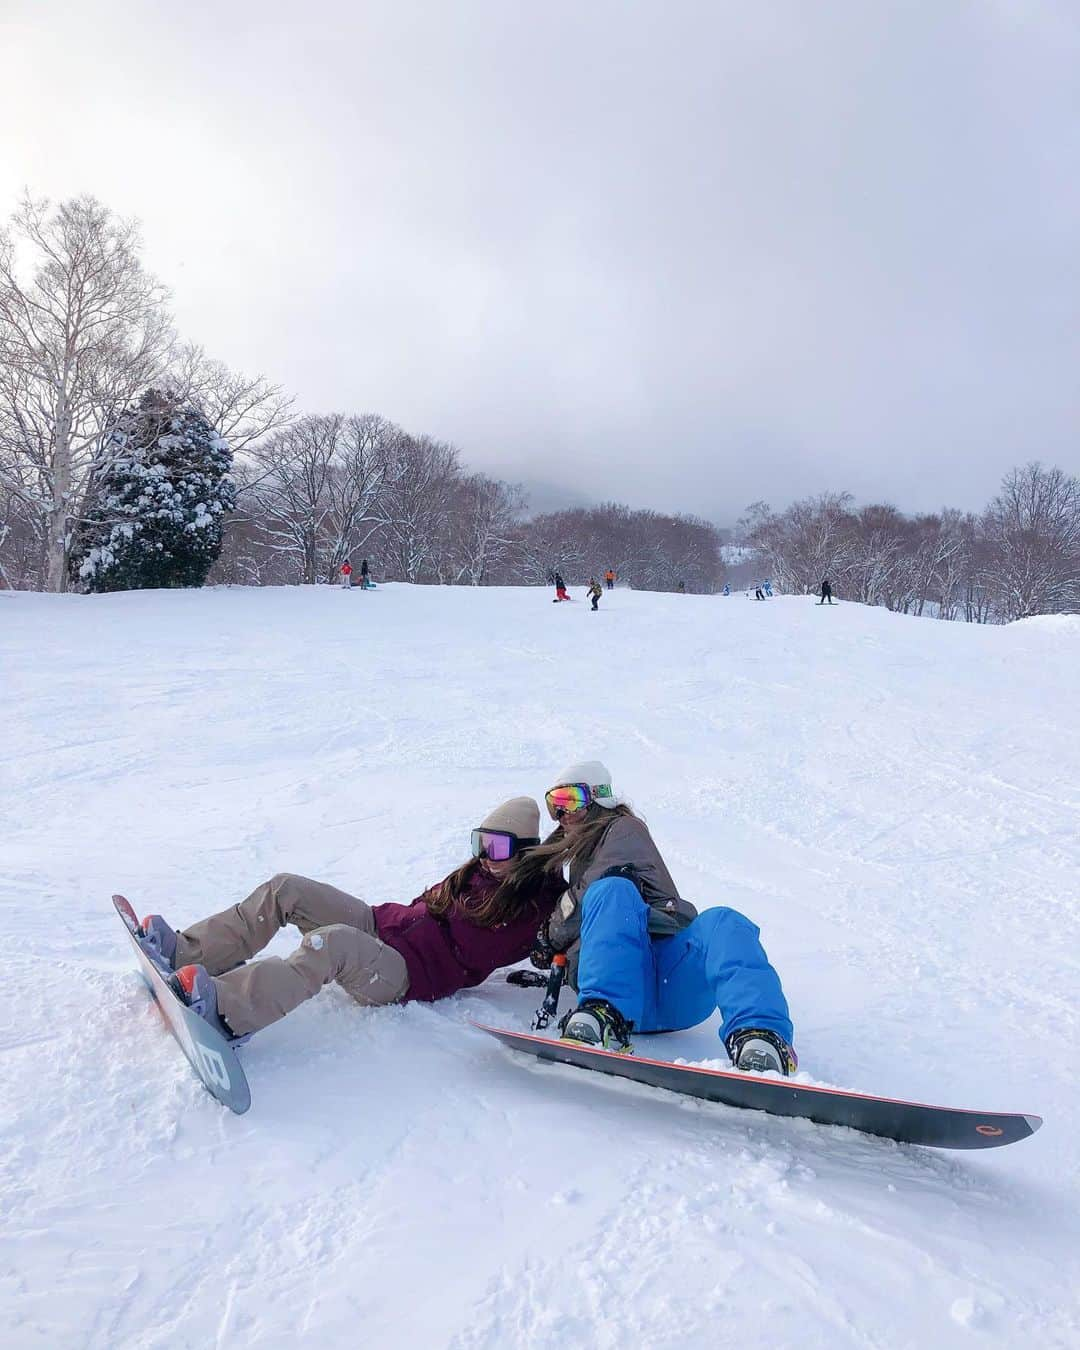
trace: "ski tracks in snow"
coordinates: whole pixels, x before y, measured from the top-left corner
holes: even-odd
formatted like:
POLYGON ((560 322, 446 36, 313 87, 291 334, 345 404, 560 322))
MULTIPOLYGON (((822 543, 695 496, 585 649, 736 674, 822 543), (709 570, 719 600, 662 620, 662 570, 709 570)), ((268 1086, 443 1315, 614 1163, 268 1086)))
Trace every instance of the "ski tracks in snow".
MULTIPOLYGON (((1074 1076, 1080 1038, 1074 995, 1080 935, 1076 631, 1034 623, 987 631, 843 606, 824 623, 808 600, 737 606, 717 599, 613 593, 602 626, 550 605, 546 592, 387 587, 363 610, 332 589, 6 598, 0 657, 17 691, 5 747, 4 997, 0 1011, 0 1294, 7 1345, 136 1350, 433 1347, 713 1347, 1070 1347, 1080 1343, 1080 1154, 1074 1076), (108 897, 116 888, 181 925, 229 903, 281 869, 319 876, 371 899, 408 899, 459 861, 476 815, 507 795, 542 792, 563 761, 587 752, 609 760, 621 788, 647 817, 684 892, 701 905, 732 903, 752 915, 786 981, 804 1065, 817 1079, 946 1103, 1040 1111, 1048 1122, 1036 1138, 996 1155, 946 1155, 698 1103, 550 1065, 527 1066, 467 1027, 467 1017, 524 1025, 539 995, 494 981, 439 1006, 364 1011, 331 990, 244 1047, 253 1110, 230 1117, 199 1088, 144 992, 108 897)), ((675 1059, 718 1056, 715 1022, 655 1046, 675 1059)))

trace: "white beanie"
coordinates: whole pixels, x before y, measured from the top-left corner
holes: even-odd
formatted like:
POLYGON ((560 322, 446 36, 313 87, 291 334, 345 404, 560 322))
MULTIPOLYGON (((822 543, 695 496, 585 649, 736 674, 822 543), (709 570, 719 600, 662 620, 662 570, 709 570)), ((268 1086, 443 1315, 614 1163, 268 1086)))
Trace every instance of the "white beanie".
POLYGON ((610 771, 600 761, 586 761, 570 765, 557 777, 553 786, 584 784, 590 788, 596 805, 610 809, 621 803, 621 798, 613 793, 610 771))
POLYGON ((540 812, 536 801, 530 797, 517 797, 504 802, 492 810, 481 823, 480 828, 512 833, 519 838, 540 838, 540 812))

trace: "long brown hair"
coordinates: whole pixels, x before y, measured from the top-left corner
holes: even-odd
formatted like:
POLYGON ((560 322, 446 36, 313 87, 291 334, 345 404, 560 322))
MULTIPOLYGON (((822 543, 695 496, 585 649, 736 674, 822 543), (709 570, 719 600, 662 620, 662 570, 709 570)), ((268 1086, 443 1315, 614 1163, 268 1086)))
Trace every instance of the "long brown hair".
POLYGON ((636 817, 631 808, 623 804, 610 808, 590 803, 585 812, 583 824, 568 835, 561 824, 538 846, 528 851, 542 871, 551 874, 559 871, 568 863, 571 867, 580 860, 589 858, 617 817, 636 817))
POLYGON ((430 913, 439 919, 456 909, 479 927, 492 928, 516 919, 530 903, 535 905, 552 869, 546 866, 546 859, 534 857, 540 850, 534 847, 523 850, 514 856, 513 865, 493 892, 477 905, 465 903, 475 871, 480 865, 481 859, 471 858, 426 892, 423 898, 430 913))
POLYGON ((479 927, 495 927, 517 918, 527 905, 535 902, 544 885, 562 871, 563 867, 591 854, 617 816, 634 816, 634 812, 626 805, 604 808, 591 804, 587 807, 584 824, 569 837, 560 824, 541 844, 523 850, 514 856, 514 865, 491 895, 477 906, 463 904, 471 879, 481 860, 472 858, 426 892, 423 897, 430 914, 442 918, 457 908, 479 927))

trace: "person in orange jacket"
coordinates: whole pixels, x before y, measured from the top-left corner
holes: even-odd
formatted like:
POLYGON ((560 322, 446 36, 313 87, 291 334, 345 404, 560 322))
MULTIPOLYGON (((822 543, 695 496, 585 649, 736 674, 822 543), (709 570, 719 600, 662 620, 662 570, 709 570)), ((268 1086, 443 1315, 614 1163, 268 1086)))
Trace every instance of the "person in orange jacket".
POLYGON ((341 586, 346 588, 351 587, 351 578, 353 570, 350 560, 346 560, 340 568, 341 580, 341 586))
POLYGON ((610 568, 605 572, 604 577, 606 587, 609 591, 613 589, 616 578, 615 572, 610 568))

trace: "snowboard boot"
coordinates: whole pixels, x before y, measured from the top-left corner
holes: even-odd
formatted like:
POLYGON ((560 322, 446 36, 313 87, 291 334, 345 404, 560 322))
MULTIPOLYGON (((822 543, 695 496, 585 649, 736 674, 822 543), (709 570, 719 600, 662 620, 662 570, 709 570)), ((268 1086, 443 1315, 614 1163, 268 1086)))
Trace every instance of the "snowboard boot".
POLYGON ((601 1049, 622 1054, 630 1054, 634 1051, 630 1041, 631 1026, 607 1000, 591 999, 583 1002, 563 1018, 559 1025, 561 1040, 579 1044, 589 1048, 601 1049))
POLYGON ((185 1004, 206 1021, 231 1044, 244 1044, 251 1036, 237 1037, 220 1016, 217 1006, 217 992, 213 979, 202 965, 186 965, 175 972, 170 981, 171 986, 185 1004))
POLYGON ((175 957, 177 945, 177 932, 159 915, 153 914, 144 918, 140 924, 141 938, 144 945, 159 962, 172 971, 175 967, 175 957))
POLYGON ((788 1076, 797 1070, 797 1058, 794 1051, 782 1038, 772 1031, 752 1028, 741 1028, 731 1033, 724 1044, 736 1069, 752 1072, 775 1072, 788 1076))

